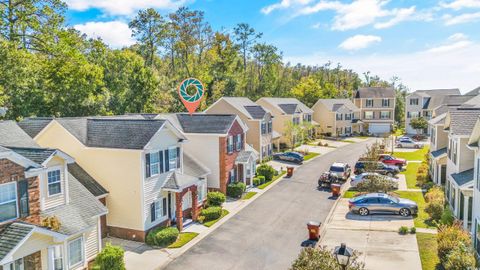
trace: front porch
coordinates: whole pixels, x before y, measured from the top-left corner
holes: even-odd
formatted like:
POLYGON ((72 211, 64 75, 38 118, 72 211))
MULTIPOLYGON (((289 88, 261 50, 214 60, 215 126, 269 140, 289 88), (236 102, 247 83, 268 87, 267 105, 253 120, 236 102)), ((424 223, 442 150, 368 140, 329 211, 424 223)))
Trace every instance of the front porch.
POLYGON ((256 162, 258 158, 258 154, 253 149, 245 150, 240 152, 235 160, 236 176, 236 181, 242 182, 247 186, 253 186, 253 179, 256 173, 256 162))
POLYGON ((470 230, 472 225, 473 195, 473 169, 469 169, 460 173, 454 173, 449 176, 448 181, 446 188, 446 193, 447 199, 455 217, 463 222, 463 226, 465 230, 470 230))
POLYGON ((430 154, 431 157, 430 162, 430 174, 432 177, 433 182, 438 185, 444 186, 446 182, 447 174, 446 167, 447 169, 447 148, 443 148, 436 151, 432 151, 430 154))

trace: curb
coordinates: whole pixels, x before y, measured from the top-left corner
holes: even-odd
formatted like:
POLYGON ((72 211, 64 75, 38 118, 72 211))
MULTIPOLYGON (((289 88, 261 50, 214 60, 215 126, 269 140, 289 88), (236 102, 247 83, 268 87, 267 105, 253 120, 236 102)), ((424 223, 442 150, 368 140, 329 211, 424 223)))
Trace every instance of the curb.
POLYGON ((327 223, 328 225, 333 217, 333 214, 336 209, 336 208, 343 197, 344 194, 346 189, 347 189, 345 184, 341 189, 340 195, 336 200, 330 210, 325 219, 324 223, 321 225, 320 230, 320 234, 319 239, 317 242, 316 247, 320 246, 320 243, 323 237, 327 227, 327 223))

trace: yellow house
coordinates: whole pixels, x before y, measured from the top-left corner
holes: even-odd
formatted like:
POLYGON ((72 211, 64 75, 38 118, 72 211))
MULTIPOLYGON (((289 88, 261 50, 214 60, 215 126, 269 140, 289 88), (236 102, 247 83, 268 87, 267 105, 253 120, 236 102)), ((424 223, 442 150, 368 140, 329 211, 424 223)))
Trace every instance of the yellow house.
POLYGON ((360 116, 360 110, 348 99, 319 99, 312 108, 314 112, 313 117, 314 120, 319 123, 319 127, 320 133, 335 136, 349 135, 355 132, 361 132, 362 128, 362 122, 359 120, 360 116))
POLYGON ((42 146, 61 149, 76 159, 79 164, 108 190, 107 204, 109 211, 107 218, 107 230, 109 235, 125 239, 144 241, 148 231, 155 227, 176 223, 179 230, 183 228, 184 217, 195 219, 206 195, 206 183, 205 178, 209 171, 195 160, 183 153, 183 145, 188 139, 167 120, 146 119, 141 116, 122 116, 120 117, 62 118, 47 119, 43 118, 30 118, 21 122, 22 127, 42 146))
MULTIPOLYGON (((279 142, 284 143, 288 146, 290 146, 291 142, 285 135, 286 128, 289 122, 295 125, 299 125, 303 123, 310 123, 313 125, 318 125, 312 118, 313 110, 295 98, 283 98, 267 97, 263 97, 255 102, 270 111, 273 117, 273 131, 281 135, 279 142)), ((296 139, 294 137, 293 142, 295 143, 296 139)))

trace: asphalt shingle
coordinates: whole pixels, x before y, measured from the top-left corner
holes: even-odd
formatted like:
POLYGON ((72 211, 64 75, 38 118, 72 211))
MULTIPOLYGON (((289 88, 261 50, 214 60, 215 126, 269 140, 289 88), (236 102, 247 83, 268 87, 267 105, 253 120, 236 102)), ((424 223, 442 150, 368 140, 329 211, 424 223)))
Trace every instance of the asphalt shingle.
POLYGON ((473 182, 474 169, 471 169, 458 173, 451 174, 452 177, 458 186, 462 186, 469 183, 469 182, 473 182))
POLYGON ((53 119, 54 118, 44 118, 41 117, 37 118, 27 118, 19 122, 18 125, 32 138, 33 138, 41 132, 53 119))
POLYGON ((453 110, 449 112, 450 118, 450 123, 448 129, 452 134, 457 135, 470 135, 478 118, 480 114, 480 109, 456 109, 458 110, 453 110))
POLYGON ((434 151, 431 152, 432 157, 436 158, 442 155, 447 153, 447 148, 445 147, 446 148, 442 148, 438 150, 434 151))
POLYGON ((293 98, 282 98, 268 97, 264 97, 259 99, 259 101, 262 100, 273 105, 278 107, 281 110, 288 114, 288 113, 283 110, 280 106, 280 104, 296 104, 299 111, 305 113, 313 113, 313 110, 311 109, 303 103, 298 100, 299 99, 293 98))
POLYGON ((354 105, 352 101, 348 99, 320 99, 316 102, 322 103, 328 110, 332 111, 336 111, 343 106, 352 111, 359 111, 359 108, 355 105, 354 105))
POLYGON ((356 92, 355 98, 395 98, 395 91, 392 87, 387 88, 381 87, 367 87, 365 88, 359 88, 356 92))
POLYGON ((40 147, 15 121, 0 121, 0 145, 6 146, 19 147, 40 147))
POLYGON ((294 114, 299 111, 297 111, 297 104, 278 104, 278 105, 282 110, 285 114, 294 114))
POLYGON ((43 148, 34 148, 14 147, 6 147, 8 148, 20 155, 38 164, 41 164, 49 158, 56 153, 57 149, 43 148))
POLYGON ((258 105, 252 105, 248 106, 244 106, 245 110, 249 113, 252 119, 263 119, 266 113, 265 109, 262 106, 258 105))
POLYGON ((191 114, 193 115, 186 114, 177 114, 175 115, 182 130, 186 133, 198 133, 221 134, 226 134, 232 125, 235 120, 236 116, 232 114, 191 114))
POLYGON ((16 247, 19 243, 23 241, 28 234, 33 230, 33 226, 27 226, 20 224, 14 223, 7 226, 0 231, 0 261, 16 247))
POLYGON ((71 163, 73 164, 68 164, 68 170, 86 189, 96 197, 108 194, 108 191, 102 186, 89 174, 79 165, 76 163, 71 163))

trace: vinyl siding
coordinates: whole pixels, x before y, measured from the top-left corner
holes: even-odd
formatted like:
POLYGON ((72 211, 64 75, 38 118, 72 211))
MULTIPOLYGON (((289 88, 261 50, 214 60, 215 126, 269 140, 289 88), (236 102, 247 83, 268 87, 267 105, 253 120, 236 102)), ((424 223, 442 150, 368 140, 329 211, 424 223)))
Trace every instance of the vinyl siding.
POLYGON ((99 237, 98 226, 97 224, 92 231, 85 233, 84 240, 85 238, 85 257, 88 261, 94 258, 98 254, 99 250, 98 251, 99 243, 99 237))
POLYGON ((68 174, 66 174, 66 165, 65 161, 58 157, 53 157, 47 165, 47 168, 52 168, 59 167, 61 174, 61 193, 48 197, 48 172, 45 172, 42 178, 42 194, 44 210, 56 207, 62 205, 66 203, 66 191, 67 187, 66 186, 68 174))

